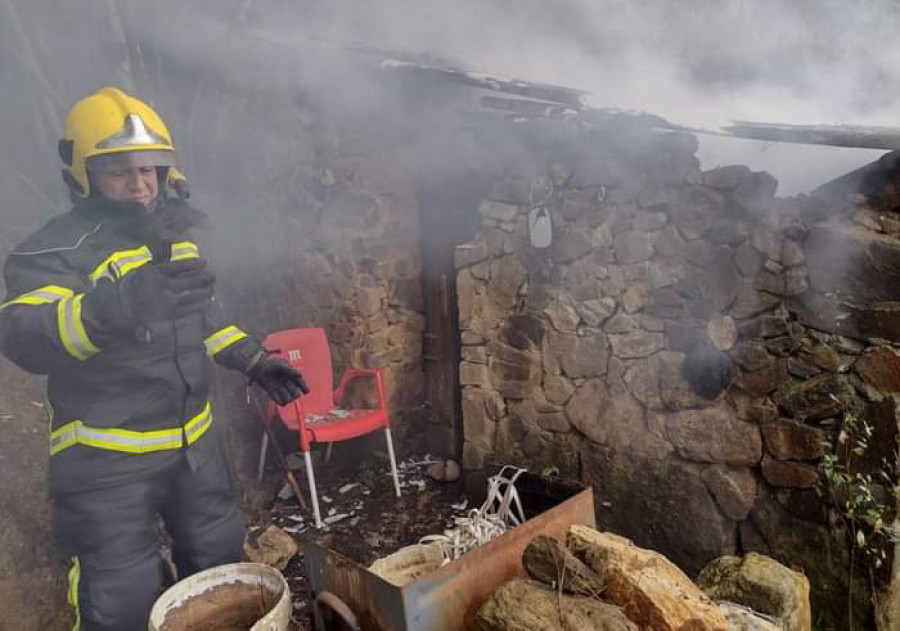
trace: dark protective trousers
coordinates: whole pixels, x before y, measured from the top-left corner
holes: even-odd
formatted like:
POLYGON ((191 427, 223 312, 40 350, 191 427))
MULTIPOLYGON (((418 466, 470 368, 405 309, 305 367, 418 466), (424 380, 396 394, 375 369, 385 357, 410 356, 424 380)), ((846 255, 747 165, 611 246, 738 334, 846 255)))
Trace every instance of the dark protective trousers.
POLYGON ((69 598, 76 605, 82 631, 137 631, 146 629, 150 608, 163 590, 166 576, 160 550, 158 515, 162 516, 173 543, 173 555, 180 578, 217 565, 243 560, 243 521, 237 509, 226 468, 219 456, 193 471, 185 457, 174 467, 143 480, 116 487, 68 494, 57 499, 54 504, 54 535, 61 553, 77 559, 78 572, 70 572, 69 598))

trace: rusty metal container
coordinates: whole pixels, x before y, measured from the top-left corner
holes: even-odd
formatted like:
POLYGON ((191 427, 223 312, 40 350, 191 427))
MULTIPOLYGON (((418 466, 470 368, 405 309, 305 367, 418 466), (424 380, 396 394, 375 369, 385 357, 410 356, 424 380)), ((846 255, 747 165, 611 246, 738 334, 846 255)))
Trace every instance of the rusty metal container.
MULTIPOLYGON (((579 524, 596 527, 592 488, 560 480, 548 480, 526 473, 516 484, 527 518, 525 523, 454 561, 401 587, 395 586, 344 556, 307 539, 302 544, 308 569, 311 608, 318 631, 329 629, 359 629, 363 631, 462 631, 470 627, 477 611, 496 588, 509 578, 523 574, 522 553, 532 538, 542 533, 562 540, 571 524, 579 524)), ((469 495, 470 505, 478 505, 481 501, 476 492, 469 495)))

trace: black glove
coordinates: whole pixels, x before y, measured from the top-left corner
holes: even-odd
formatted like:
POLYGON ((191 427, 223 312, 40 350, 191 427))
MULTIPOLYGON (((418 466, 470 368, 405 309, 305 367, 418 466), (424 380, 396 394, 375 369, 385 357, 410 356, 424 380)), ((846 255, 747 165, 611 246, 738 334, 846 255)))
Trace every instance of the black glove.
POLYGON ((83 302, 83 316, 89 328, 99 329, 101 336, 106 332, 131 333, 139 327, 153 322, 176 319, 191 313, 204 310, 214 294, 215 276, 205 269, 206 262, 198 259, 187 259, 163 264, 148 263, 129 273, 117 282, 106 279, 101 280, 93 290, 86 293, 83 302))
POLYGON ((301 373, 281 358, 268 356, 267 350, 260 350, 259 354, 251 364, 246 373, 249 379, 262 387, 273 401, 279 405, 285 405, 293 401, 301 395, 309 394, 309 388, 301 373))

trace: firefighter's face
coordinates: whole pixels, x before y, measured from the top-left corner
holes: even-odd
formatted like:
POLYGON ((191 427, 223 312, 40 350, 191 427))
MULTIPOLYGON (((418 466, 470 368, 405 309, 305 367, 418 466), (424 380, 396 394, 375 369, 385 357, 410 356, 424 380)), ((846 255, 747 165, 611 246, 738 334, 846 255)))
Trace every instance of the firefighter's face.
POLYGON ((92 180, 102 195, 108 199, 115 201, 137 202, 146 205, 150 204, 156 197, 158 192, 158 181, 156 167, 150 166, 129 167, 107 172, 94 172, 92 180))

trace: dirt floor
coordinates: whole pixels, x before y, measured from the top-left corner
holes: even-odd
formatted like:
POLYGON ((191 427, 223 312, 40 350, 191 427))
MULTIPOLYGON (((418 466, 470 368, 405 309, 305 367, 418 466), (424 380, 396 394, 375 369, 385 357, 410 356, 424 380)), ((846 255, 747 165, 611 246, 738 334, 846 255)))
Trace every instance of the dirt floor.
POLYGON ((0 477, 0 612, 0 631, 71 629, 70 613, 64 602, 65 588, 61 563, 51 558, 50 539, 50 507, 45 495, 45 482, 48 448, 46 422, 41 405, 43 387, 40 380, 21 372, 0 358, 0 477))
MULTIPOLYGON (((281 475, 275 469, 269 472, 267 480, 273 498, 268 508, 257 513, 249 527, 252 533, 274 524, 289 532, 300 542, 305 538, 310 538, 366 567, 374 561, 407 545, 417 543, 422 536, 441 533, 453 524, 453 517, 463 515, 467 507, 461 481, 452 483, 436 482, 428 477, 427 471, 431 457, 427 455, 409 457, 400 462, 401 497, 396 499, 385 459, 378 455, 354 464, 319 464, 315 466, 322 518, 331 521, 323 530, 315 530, 312 512, 302 510, 292 496, 284 500, 278 497, 281 475)), ((312 629, 307 598, 308 587, 306 563, 301 550, 284 571, 293 595, 295 630, 312 629)), ((305 475, 301 469, 296 472, 305 490, 305 475)))

